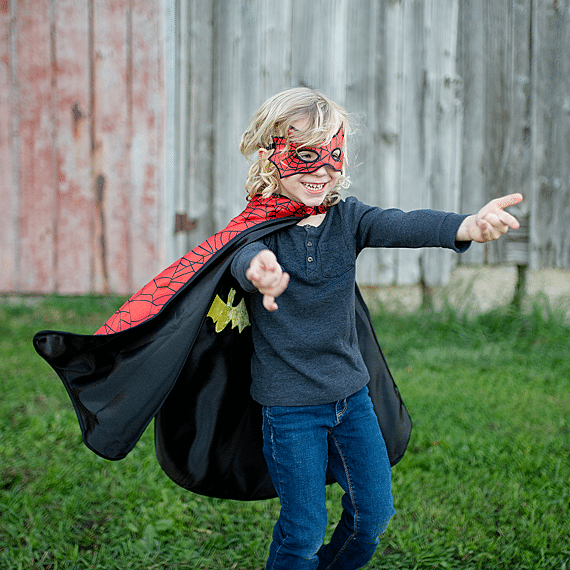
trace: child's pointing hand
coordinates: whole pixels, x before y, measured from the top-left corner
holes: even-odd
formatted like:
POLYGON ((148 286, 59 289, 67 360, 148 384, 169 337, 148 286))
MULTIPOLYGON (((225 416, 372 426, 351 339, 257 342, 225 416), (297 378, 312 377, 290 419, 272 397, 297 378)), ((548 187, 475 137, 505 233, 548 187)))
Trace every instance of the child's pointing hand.
POLYGON ((475 241, 481 243, 498 239, 510 229, 518 229, 520 225, 516 218, 503 209, 519 203, 523 200, 523 196, 519 193, 515 193, 491 201, 486 205, 475 215, 471 215, 464 219, 458 230, 456 238, 457 241, 475 241))
POLYGON ((274 254, 269 250, 263 250, 253 258, 247 271, 246 276, 264 297, 263 302, 264 307, 269 311, 274 311, 279 308, 274 299, 284 292, 289 282, 289 275, 283 271, 274 254))

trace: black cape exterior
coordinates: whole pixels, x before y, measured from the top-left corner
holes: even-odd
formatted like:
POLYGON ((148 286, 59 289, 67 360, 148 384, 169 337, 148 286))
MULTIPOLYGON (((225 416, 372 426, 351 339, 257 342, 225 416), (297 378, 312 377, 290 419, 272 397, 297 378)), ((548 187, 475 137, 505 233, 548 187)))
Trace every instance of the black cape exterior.
MULTIPOLYGON (((174 482, 186 489, 205 496, 242 500, 256 500, 276 497, 262 452, 261 407, 250 396, 250 366, 253 349, 250 327, 227 326, 217 333, 215 321, 207 315, 216 295, 236 308, 245 295, 229 271, 229 267, 236 251, 244 245, 297 222, 298 218, 289 217, 265 221, 242 232, 220 248, 198 272, 150 319, 118 333, 93 336, 54 331, 41 331, 34 338, 35 349, 54 369, 62 380, 75 408, 85 444, 101 457, 114 460, 122 459, 132 450, 151 420, 155 418, 155 444, 158 461, 165 472, 174 482)), ((410 435, 411 422, 378 343, 368 310, 357 288, 356 316, 359 345, 370 374, 369 390, 387 447, 391 465, 396 464, 404 455, 410 435)))

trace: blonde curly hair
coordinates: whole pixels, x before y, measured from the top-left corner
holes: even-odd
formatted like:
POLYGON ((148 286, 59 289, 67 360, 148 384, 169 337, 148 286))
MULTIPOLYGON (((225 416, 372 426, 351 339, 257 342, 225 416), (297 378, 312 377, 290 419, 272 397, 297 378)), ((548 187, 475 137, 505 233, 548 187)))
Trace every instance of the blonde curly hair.
POLYGON ((289 89, 278 93, 266 101, 253 116, 240 141, 240 151, 248 159, 254 153, 258 153, 250 168, 246 184, 249 200, 256 196, 268 197, 275 193, 279 193, 279 173, 275 165, 269 161, 267 156, 259 156, 259 150, 268 148, 273 143, 273 137, 283 137, 287 140, 286 152, 289 148, 291 124, 297 121, 307 121, 308 128, 304 132, 294 131, 294 142, 300 147, 310 147, 328 143, 336 134, 342 124, 344 136, 344 161, 341 175, 336 185, 327 195, 323 203, 327 207, 337 203, 341 196, 341 190, 348 187, 350 183, 345 173, 347 152, 346 147, 347 136, 351 133, 348 113, 341 107, 317 91, 309 88, 302 87, 289 89))

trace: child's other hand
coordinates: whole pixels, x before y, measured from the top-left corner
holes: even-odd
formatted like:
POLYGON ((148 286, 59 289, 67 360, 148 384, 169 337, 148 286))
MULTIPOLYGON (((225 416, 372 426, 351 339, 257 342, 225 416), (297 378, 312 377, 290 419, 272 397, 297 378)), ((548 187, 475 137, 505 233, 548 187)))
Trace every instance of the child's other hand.
POLYGON ((471 215, 464 219, 458 230, 456 238, 457 241, 475 241, 481 243, 497 239, 506 233, 509 229, 518 229, 520 225, 516 218, 503 209, 519 203, 523 200, 523 196, 519 193, 515 193, 491 201, 486 205, 475 215, 471 215))
POLYGON ((247 271, 246 276, 263 296, 263 305, 269 311, 274 311, 279 308, 274 299, 284 292, 288 285, 289 281, 289 275, 283 271, 274 254, 269 250, 263 250, 253 258, 247 271))

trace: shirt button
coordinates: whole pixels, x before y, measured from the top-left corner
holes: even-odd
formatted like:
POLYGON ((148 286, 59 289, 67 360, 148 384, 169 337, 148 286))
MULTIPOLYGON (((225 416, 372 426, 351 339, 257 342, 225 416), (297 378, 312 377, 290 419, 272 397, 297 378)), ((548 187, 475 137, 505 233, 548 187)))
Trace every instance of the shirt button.
POLYGON ((313 257, 309 256, 311 257, 308 257, 307 261, 310 263, 314 262, 313 261, 313 257))
POLYGON ((307 246, 309 247, 313 247, 311 246, 313 245, 311 241, 307 242, 307 246))

